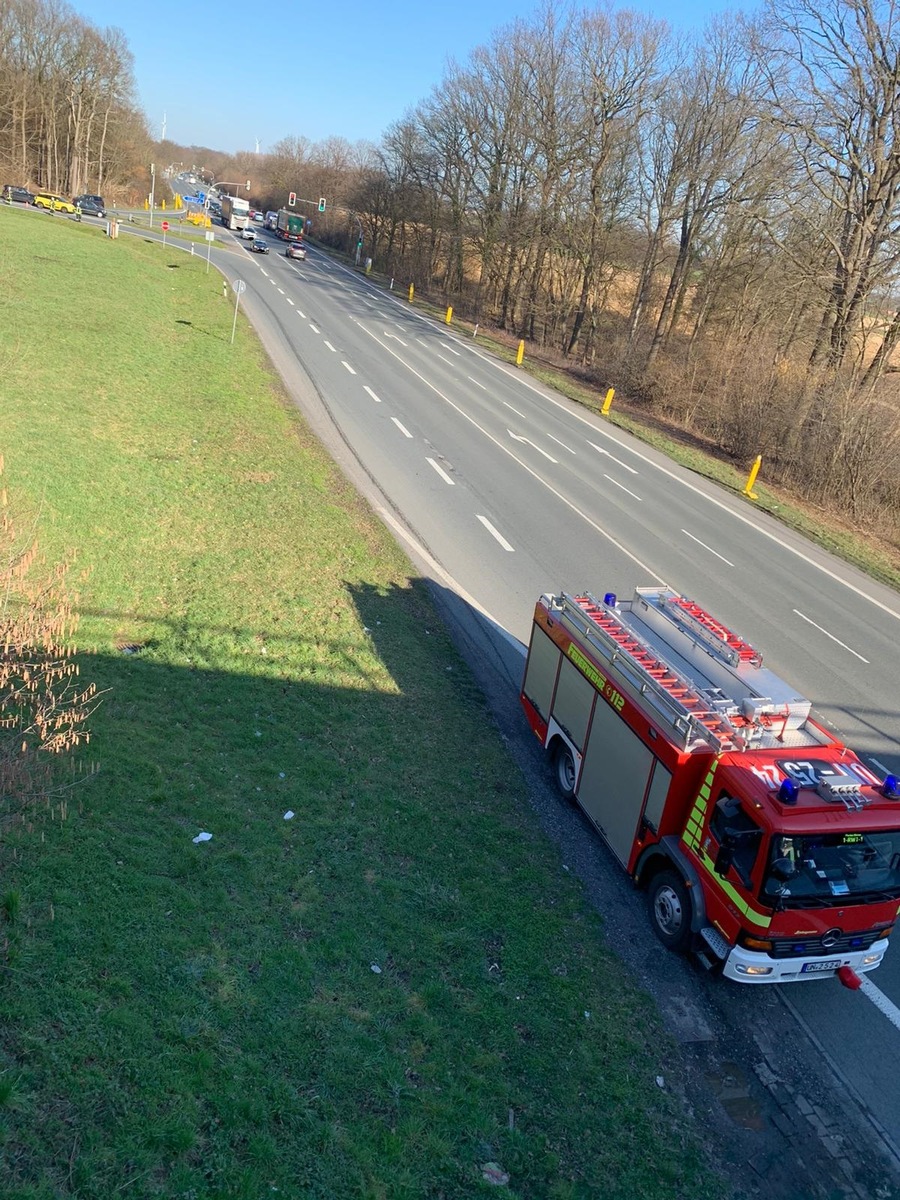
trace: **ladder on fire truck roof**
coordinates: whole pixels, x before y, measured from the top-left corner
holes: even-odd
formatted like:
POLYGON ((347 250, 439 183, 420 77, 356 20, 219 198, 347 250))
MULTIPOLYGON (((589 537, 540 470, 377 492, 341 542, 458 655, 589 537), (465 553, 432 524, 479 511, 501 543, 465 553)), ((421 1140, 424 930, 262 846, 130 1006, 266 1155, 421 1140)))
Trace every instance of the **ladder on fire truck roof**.
POLYGON ((772 745, 781 739, 770 737, 773 726, 780 724, 782 737, 789 727, 802 741, 810 702, 789 693, 784 682, 762 667, 762 656, 750 645, 695 603, 666 588, 638 588, 633 603, 617 606, 614 596, 601 602, 588 593, 574 597, 567 594, 550 598, 566 624, 637 689, 665 721, 686 750, 704 743, 717 750, 742 749, 764 737, 772 745), (747 675, 757 676, 777 697, 764 697, 747 675), (716 669, 686 658, 687 654, 700 651, 705 663, 719 662, 716 669), (647 615, 641 621, 634 610, 639 606, 647 615), (668 650, 657 648, 654 631, 668 650))

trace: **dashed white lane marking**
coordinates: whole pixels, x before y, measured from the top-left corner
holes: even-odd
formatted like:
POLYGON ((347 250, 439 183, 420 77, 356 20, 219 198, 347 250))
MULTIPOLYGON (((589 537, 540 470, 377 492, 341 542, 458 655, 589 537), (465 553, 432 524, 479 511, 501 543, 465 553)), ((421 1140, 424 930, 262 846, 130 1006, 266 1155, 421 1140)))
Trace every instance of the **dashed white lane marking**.
POLYGON ((294 304, 294 300, 289 297, 286 297, 288 303, 293 306, 294 304))
POLYGON ((516 409, 510 403, 503 401, 504 405, 523 419, 527 419, 523 413, 516 409))
POLYGON ((427 347, 429 344, 427 341, 421 338, 417 338, 416 341, 420 344, 427 347))
POLYGON ((864 657, 843 642, 834 635, 801 612, 795 608, 793 612, 802 619, 807 622, 837 644, 866 664, 870 665, 869 660, 864 657))
POLYGON ((414 437, 396 417, 392 417, 391 420, 404 435, 404 436, 408 438, 414 437))
POLYGON ((317 334, 321 331, 311 322, 310 323, 310 327, 311 331, 317 334))
POLYGON ((384 335, 385 337, 390 338, 399 342, 402 346, 407 347, 407 343, 403 341, 400 337, 385 330, 384 335))
POLYGON ((455 486, 455 482, 433 458, 427 457, 426 460, 446 483, 451 486, 455 486))
POLYGON ((610 458, 620 466, 636 476, 639 472, 629 465, 623 462, 611 454, 608 451, 592 442, 588 443, 600 454, 610 458))
POLYGON ((629 489, 609 475, 604 473, 604 478, 605 478, 637 501, 642 501, 641 497, 634 493, 629 489))
POLYGON ((664 584, 665 580, 650 566, 633 553, 626 545, 614 537, 604 525, 595 520, 533 469, 521 458, 483 427, 464 409, 438 388, 371 331, 362 326, 361 331, 381 345, 382 349, 393 357, 426 388, 438 396, 463 419, 467 421, 502 452, 514 460, 516 464, 598 534, 612 545, 625 557, 634 563, 649 580, 664 584))
POLYGON ((549 433, 545 435, 565 449, 571 454, 575 455, 576 453, 573 449, 549 433))
POLYGON ((488 390, 486 386, 477 380, 469 376, 468 380, 483 390, 487 391, 488 390))
POLYGON ((860 990, 895 1027, 900 1031, 900 1009, 875 985, 871 982, 866 974, 862 974, 860 990))
POLYGON ((301 318, 305 319, 305 315, 301 310, 297 309, 298 314, 301 318))
POLYGON ((279 287, 277 289, 279 293, 280 294, 285 295, 284 290, 279 287))
POLYGON ((267 272, 262 268, 260 268, 262 275, 266 277, 266 278, 270 278, 267 272))
POLYGON ((324 344, 331 352, 336 352, 335 348, 328 340, 324 340, 324 344))
POLYGON ((444 349, 457 356, 461 356, 460 352, 451 346, 445 343, 442 343, 444 349))
POLYGON ((342 364, 348 371, 352 375, 356 375, 356 371, 346 360, 342 360, 342 364))
POLYGON ((447 359, 441 354, 437 351, 437 357, 449 365, 453 366, 452 360, 447 359))
POLYGON ((364 385, 364 389, 367 394, 376 402, 381 403, 380 399, 369 386, 364 385))
POLYGON ((681 532, 709 552, 731 567, 734 567, 733 563, 688 531, 682 528, 681 532))
POLYGON ((491 523, 487 518, 480 514, 476 514, 477 518, 498 542, 507 552, 514 552, 514 548, 499 532, 491 523))
POLYGON ((530 446, 545 457, 552 463, 556 464, 557 460, 526 437, 516 434, 507 428, 508 435, 516 441, 526 444, 530 446))

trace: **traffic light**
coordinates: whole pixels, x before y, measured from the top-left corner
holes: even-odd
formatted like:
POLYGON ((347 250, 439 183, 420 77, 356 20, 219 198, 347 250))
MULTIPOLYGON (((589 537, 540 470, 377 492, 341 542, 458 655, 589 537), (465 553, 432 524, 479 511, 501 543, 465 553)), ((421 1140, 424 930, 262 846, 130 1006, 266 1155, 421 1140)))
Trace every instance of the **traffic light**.
POLYGON ((318 204, 318 212, 324 212, 326 208, 326 197, 320 197, 318 204))
POLYGON ((290 192, 289 194, 288 203, 291 207, 295 206, 296 202, 296 192, 290 192))
POLYGON ((357 248, 360 249, 362 248, 363 242, 362 238, 359 238, 357 244, 357 248))

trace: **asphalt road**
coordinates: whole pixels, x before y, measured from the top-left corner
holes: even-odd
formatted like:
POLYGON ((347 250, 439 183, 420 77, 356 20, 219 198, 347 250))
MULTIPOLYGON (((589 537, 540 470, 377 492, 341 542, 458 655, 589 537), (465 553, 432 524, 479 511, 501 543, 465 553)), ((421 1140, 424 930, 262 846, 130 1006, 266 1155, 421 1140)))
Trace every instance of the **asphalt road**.
POLYGON ((900 597, 618 430, 485 354, 470 340, 418 315, 403 296, 385 293, 313 248, 305 262, 288 262, 274 237, 269 255, 256 255, 218 226, 213 264, 247 285, 241 301, 287 384, 340 464, 357 481, 430 579, 496 712, 498 723, 530 775, 538 816, 605 916, 611 944, 654 997, 699 1075, 691 1103, 707 1107, 712 1129, 726 1111, 750 1195, 755 1170, 772 1195, 788 1195, 806 1170, 825 1181, 795 1195, 827 1195, 832 1167, 858 1195, 887 1195, 884 1152, 899 1165, 900 1089, 896 1073, 900 1036, 891 1007, 900 1004, 900 950, 893 949, 870 981, 877 987, 855 994, 825 980, 780 988, 730 986, 659 950, 639 901, 592 830, 548 792, 548 777, 523 729, 516 698, 534 600, 542 591, 613 591, 628 597, 635 586, 662 581, 689 595, 764 651, 766 663, 814 701, 817 712, 871 763, 900 773, 900 726, 896 682, 900 597), (841 1152, 815 1158, 826 1136, 841 1142, 841 1152), (781 1114, 784 1146, 773 1148, 774 1110, 781 1114), (786 1128, 798 1119, 812 1128, 812 1141, 786 1128), (743 1120, 729 1110, 729 1098, 746 1100, 743 1120))

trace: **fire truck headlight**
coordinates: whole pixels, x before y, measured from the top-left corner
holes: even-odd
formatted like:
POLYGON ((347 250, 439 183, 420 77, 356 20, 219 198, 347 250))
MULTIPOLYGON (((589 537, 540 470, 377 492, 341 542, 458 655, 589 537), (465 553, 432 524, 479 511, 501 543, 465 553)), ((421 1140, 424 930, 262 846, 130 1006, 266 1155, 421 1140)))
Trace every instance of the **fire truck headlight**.
POLYGON ((774 967, 770 966, 743 964, 735 964, 735 969, 737 973, 749 976, 765 976, 773 973, 774 967))
POLYGON ((883 954, 879 952, 866 955, 863 957, 861 965, 866 966, 874 964, 882 960, 883 954))

